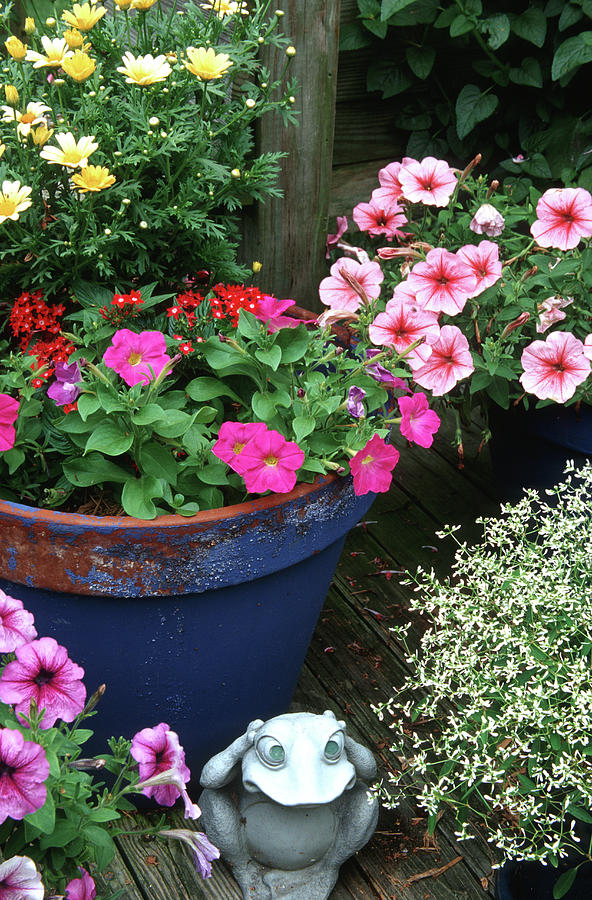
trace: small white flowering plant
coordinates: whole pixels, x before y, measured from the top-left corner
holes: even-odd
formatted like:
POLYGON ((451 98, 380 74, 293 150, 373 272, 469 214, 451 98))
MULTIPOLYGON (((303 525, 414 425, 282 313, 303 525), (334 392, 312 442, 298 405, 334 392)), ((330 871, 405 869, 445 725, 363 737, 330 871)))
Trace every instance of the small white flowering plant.
MULTIPOLYGON (((414 586, 411 606, 428 625, 417 647, 408 648, 408 625, 392 629, 407 648, 411 673, 390 700, 374 707, 381 719, 388 718, 395 736, 392 749, 397 761, 387 780, 376 788, 390 808, 412 792, 428 816, 428 826, 432 833, 443 810, 452 810, 459 839, 470 839, 478 829, 506 859, 537 860, 559 869, 553 897, 562 897, 571 887, 581 866, 592 859, 592 691, 589 672, 592 649, 592 520, 589 513, 592 494, 592 464, 577 470, 569 463, 564 481, 548 491, 546 500, 530 489, 518 504, 503 506, 500 517, 480 519, 484 538, 473 546, 459 542, 451 575, 444 580, 421 568, 408 583, 414 586)), ((453 536, 457 529, 451 525, 440 536, 453 536)))

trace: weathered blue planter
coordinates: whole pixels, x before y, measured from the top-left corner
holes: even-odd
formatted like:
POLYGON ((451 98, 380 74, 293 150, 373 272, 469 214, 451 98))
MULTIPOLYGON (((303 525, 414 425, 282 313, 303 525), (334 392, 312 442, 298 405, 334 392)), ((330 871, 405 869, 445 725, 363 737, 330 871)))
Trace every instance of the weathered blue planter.
POLYGON ((255 718, 265 719, 287 711, 313 631, 349 529, 367 512, 375 495, 354 496, 351 479, 327 476, 310 485, 299 485, 290 494, 270 496, 233 507, 201 513, 194 517, 164 516, 152 521, 59 513, 0 501, 0 588, 19 599, 34 614, 39 635, 50 635, 67 648, 72 659, 84 667, 88 694, 104 681, 108 689, 92 722, 98 737, 88 750, 100 753, 108 735, 131 737, 137 730, 165 721, 179 734, 191 768, 197 773, 208 758, 224 747, 255 718))
MULTIPOLYGON (((520 862, 508 861, 498 873, 496 879, 496 900, 553 900, 553 891, 554 885, 561 872, 551 867, 534 862, 520 862)), ((573 886, 564 896, 563 900, 590 900, 592 896, 592 864, 586 864, 580 871, 573 886)))

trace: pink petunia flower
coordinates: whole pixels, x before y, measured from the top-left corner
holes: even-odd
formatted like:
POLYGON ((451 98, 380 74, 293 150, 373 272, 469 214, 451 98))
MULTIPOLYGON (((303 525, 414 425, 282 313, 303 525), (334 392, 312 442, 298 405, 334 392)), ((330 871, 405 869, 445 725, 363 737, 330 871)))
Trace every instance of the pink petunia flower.
POLYGON ((587 359, 592 360, 592 333, 586 336, 584 343, 584 347, 583 352, 587 359))
POLYGON ((330 259, 330 250, 338 245, 341 238, 348 228, 348 220, 346 216, 336 216, 337 228, 337 232, 333 234, 328 234, 326 240, 326 259, 330 259))
POLYGON ((92 877, 83 867, 79 867, 80 877, 73 879, 66 885, 65 894, 65 900, 95 900, 96 894, 96 888, 95 883, 92 877))
POLYGON ((263 423, 253 423, 223 422, 218 433, 218 439, 212 447, 212 452, 220 459, 227 463, 237 474, 242 474, 243 466, 241 460, 241 454, 248 443, 254 438, 267 432, 267 426, 263 423))
POLYGON ((434 396, 442 396, 451 390, 458 381, 469 376, 474 370, 471 354, 467 338, 457 326, 446 325, 441 328, 440 337, 437 343, 432 346, 432 354, 426 364, 422 367, 414 370, 414 379, 416 383, 432 392, 434 396))
POLYGON ((369 327, 369 337, 374 344, 395 348, 398 354, 405 352, 417 340, 424 341, 409 352, 405 358, 412 368, 423 365, 431 354, 431 345, 438 340, 440 331, 437 314, 430 312, 397 299, 388 301, 384 312, 378 314, 369 327))
POLYGON ((499 259, 499 248, 497 244, 483 239, 478 245, 469 244, 462 247, 456 253, 457 257, 464 261, 474 274, 477 280, 476 286, 470 297, 476 297, 494 284, 501 278, 502 270, 502 265, 499 259))
POLYGON ((469 227, 474 233, 487 235, 489 237, 497 237, 503 232, 505 225, 505 221, 503 217, 493 205, 486 203, 479 207, 469 225, 469 227))
POLYGON ((22 601, 7 595, 0 588, 0 653, 12 653, 17 647, 34 640, 37 636, 37 632, 34 626, 34 618, 32 614, 24 609, 22 601))
POLYGON ((261 321, 267 323, 268 329, 268 333, 274 333, 282 328, 294 328, 302 324, 303 320, 288 316, 284 316, 283 312, 294 305, 294 301, 290 299, 279 300, 269 295, 263 295, 263 297, 257 301, 257 305, 254 315, 261 321))
POLYGON ((379 170, 378 177, 380 186, 381 196, 386 200, 390 198, 393 201, 397 202, 403 195, 401 184, 399 180, 399 175, 401 167, 413 163, 417 163, 417 160, 405 156, 401 162, 394 162, 379 170))
POLYGON ((15 820, 21 820, 27 815, 35 812, 45 804, 47 792, 45 782, 49 775, 49 764, 44 749, 37 743, 26 740, 20 731, 3 727, 0 731, 0 825, 8 818, 15 820))
POLYGON ((148 384, 152 379, 157 377, 171 361, 170 357, 166 354, 166 347, 164 335, 158 331, 145 331, 136 333, 128 329, 120 329, 113 335, 112 344, 104 353, 103 360, 108 367, 114 369, 130 387, 136 384, 148 384))
POLYGON ((337 261, 330 269, 330 275, 322 280, 319 287, 320 299, 325 305, 342 310, 356 311, 362 303, 367 303, 369 299, 375 299, 379 296, 384 275, 378 263, 372 262, 361 264, 352 259, 345 257, 337 261))
POLYGON ((0 864, 0 900, 43 900, 44 894, 44 888, 40 874, 37 870, 34 863, 30 858, 22 856, 14 856, 0 864))
POLYGON ((472 269, 458 256, 442 248, 436 248, 428 252, 425 262, 416 263, 407 279, 408 285, 415 293, 418 301, 426 310, 451 315, 455 315, 462 311, 467 299, 472 295, 477 283, 477 279, 472 269))
POLYGON ((591 364, 584 352, 586 346, 569 332, 551 332, 545 341, 539 340, 533 342, 524 349, 520 360, 524 371, 520 377, 520 381, 525 391, 533 394, 540 399, 550 399, 563 404, 574 395, 577 386, 586 380, 590 372, 591 364))
POLYGON ((357 452, 350 461, 350 467, 353 478, 354 491, 357 496, 361 496, 370 492, 383 493, 389 490, 392 480, 392 472, 400 457, 398 450, 387 443, 376 434, 366 443, 364 448, 357 452))
POLYGON ((433 157, 426 157, 420 163, 416 160, 405 163, 398 172, 398 179, 400 183, 403 197, 413 203, 420 202, 426 205, 434 205, 440 207, 446 206, 457 185, 457 179, 449 165, 444 160, 438 160, 433 157))
MULTIPOLYGON (((185 754, 176 732, 172 731, 167 723, 160 723, 153 728, 145 728, 133 736, 130 754, 139 764, 139 777, 141 783, 171 771, 177 779, 170 778, 166 782, 142 788, 142 794, 155 799, 162 806, 172 806, 178 798, 186 794, 184 785, 190 780, 190 771, 185 762, 185 754)), ((187 800, 184 796, 185 803, 187 809, 187 800)))
POLYGON ((84 676, 84 670, 69 659, 66 648, 59 645, 53 638, 44 637, 16 648, 16 660, 8 663, 4 669, 0 678, 0 698, 3 702, 14 705, 16 714, 29 716, 31 700, 34 700, 39 711, 46 710, 41 723, 41 728, 46 729, 52 726, 58 718, 66 722, 72 722, 82 710, 86 699, 86 689, 81 680, 84 676))
POLYGON ((241 474, 245 481, 247 491, 251 493, 262 493, 268 490, 281 493, 286 493, 292 490, 296 482, 296 472, 304 462, 305 455, 297 443, 288 441, 276 430, 269 430, 264 434, 258 435, 244 447, 241 458, 241 474))
POLYGON ((441 421, 438 415, 430 409, 426 395, 421 392, 397 398, 402 417, 400 429, 402 435, 422 447, 429 448, 433 442, 433 437, 440 427, 441 421))
POLYGON ((0 453, 10 449, 14 446, 16 436, 14 424, 18 416, 19 402, 6 394, 0 392, 0 453))
POLYGON ((368 203, 359 203, 353 210, 352 216, 359 229, 374 237, 384 234, 389 241, 396 236, 400 238, 404 236, 399 227, 408 221, 402 209, 397 202, 380 196, 380 190, 373 192, 371 199, 368 203))
POLYGON ((582 237, 592 237, 592 198, 589 192, 582 188, 553 188, 546 191, 538 201, 536 210, 537 218, 531 226, 530 230, 538 245, 545 248, 552 247, 564 250, 575 248, 582 237))
POLYGON ((180 840, 189 845, 193 852, 196 869, 204 879, 211 876, 212 867, 210 863, 220 857, 220 851, 215 847, 204 833, 185 829, 170 829, 159 832, 159 837, 167 837, 180 840))
POLYGON ((569 297, 565 298, 559 297, 549 297, 543 301, 538 306, 539 315, 536 327, 537 333, 544 333, 552 325, 566 318, 566 314, 563 310, 563 308, 573 303, 573 298, 569 297))

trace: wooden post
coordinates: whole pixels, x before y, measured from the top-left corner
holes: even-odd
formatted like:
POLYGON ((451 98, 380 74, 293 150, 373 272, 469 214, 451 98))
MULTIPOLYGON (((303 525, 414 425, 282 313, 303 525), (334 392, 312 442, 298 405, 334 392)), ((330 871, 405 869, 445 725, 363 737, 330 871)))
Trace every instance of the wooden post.
MULTIPOLYGON (((299 86, 294 107, 299 113, 297 126, 284 126, 279 116, 268 115, 260 121, 258 148, 260 152, 283 151, 289 154, 282 162, 280 185, 284 195, 281 199, 269 201, 245 212, 244 261, 259 260, 264 266, 257 280, 263 289, 280 298, 292 298, 301 306, 319 310, 318 284, 328 272, 325 257, 325 244, 328 225, 328 208, 330 195, 337 68, 340 0, 278 0, 276 8, 283 10, 282 30, 289 36, 297 52, 288 70, 289 77, 297 79, 299 86)), ((279 73, 285 62, 285 55, 272 48, 265 62, 273 73, 279 73)))

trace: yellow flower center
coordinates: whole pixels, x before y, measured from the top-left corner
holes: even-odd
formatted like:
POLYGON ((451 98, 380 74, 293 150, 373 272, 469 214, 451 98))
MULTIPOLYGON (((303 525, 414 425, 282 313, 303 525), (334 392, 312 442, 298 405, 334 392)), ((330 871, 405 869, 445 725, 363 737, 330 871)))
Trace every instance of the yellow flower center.
POLYGON ((141 354, 136 352, 131 352, 128 358, 128 363, 133 366, 137 365, 141 362, 142 358, 141 354))
POLYGON ((240 454, 246 445, 246 444, 247 443, 243 442, 242 443, 237 441, 233 446, 233 451, 236 455, 240 454))
POLYGON ((9 217, 15 213, 16 209, 16 204, 14 199, 5 196, 0 193, 0 216, 9 217))
POLYGON ((374 459, 374 457, 370 454, 368 454, 361 462, 362 465, 367 465, 371 463, 374 459))
POLYGON ((278 462, 279 462, 278 458, 272 455, 268 455, 270 456, 265 457, 264 461, 267 466, 277 466, 278 462))
POLYGON ((30 124, 35 121, 36 116, 33 112, 25 112, 20 118, 20 122, 24 124, 30 124))

